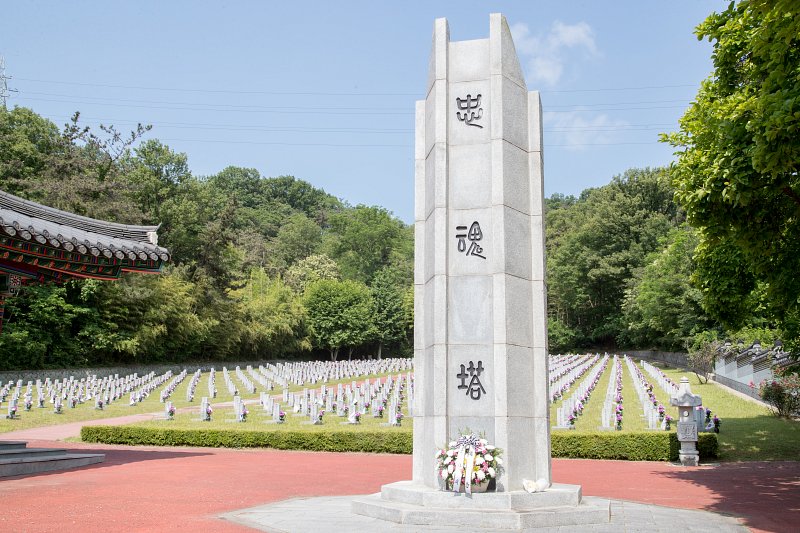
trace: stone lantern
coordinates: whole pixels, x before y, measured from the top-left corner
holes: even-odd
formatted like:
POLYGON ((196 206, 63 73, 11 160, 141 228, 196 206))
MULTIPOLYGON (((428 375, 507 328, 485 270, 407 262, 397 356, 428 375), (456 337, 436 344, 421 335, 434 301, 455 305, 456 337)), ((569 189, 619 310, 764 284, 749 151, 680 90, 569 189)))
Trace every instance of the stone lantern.
POLYGON ((681 378, 679 390, 671 397, 670 404, 678 408, 679 416, 677 427, 677 436, 681 446, 679 453, 680 463, 685 466, 697 466, 699 462, 699 454, 697 448, 698 434, 698 430, 695 418, 695 411, 697 407, 702 405, 702 400, 700 396, 692 393, 690 387, 688 377, 681 378))

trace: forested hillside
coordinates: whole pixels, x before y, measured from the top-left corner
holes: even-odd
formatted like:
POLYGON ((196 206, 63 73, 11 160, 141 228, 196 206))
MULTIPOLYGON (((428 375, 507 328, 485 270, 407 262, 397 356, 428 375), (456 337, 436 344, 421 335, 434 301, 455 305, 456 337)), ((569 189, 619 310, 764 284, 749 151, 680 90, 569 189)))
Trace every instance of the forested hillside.
MULTIPOLYGON (((29 286, 7 302, 0 344, 0 369, 38 368, 129 363, 305 357, 374 357, 411 354, 413 334, 413 228, 380 207, 348 204, 293 176, 264 177, 255 169, 229 167, 212 176, 193 176, 186 157, 155 139, 147 126, 125 135, 109 127, 95 133, 80 126, 79 116, 62 129, 27 108, 0 109, 0 189, 29 199, 83 215, 124 223, 161 223, 159 244, 169 248, 174 258, 161 276, 128 275, 117 282, 73 281, 58 285, 29 286)), ((701 292, 694 286, 697 234, 685 222, 665 169, 631 169, 602 187, 585 190, 578 198, 556 194, 546 200, 547 260, 551 352, 583 348, 630 347, 680 350, 724 332, 703 310, 701 292)), ((746 321, 747 339, 771 324, 756 314, 746 321)))

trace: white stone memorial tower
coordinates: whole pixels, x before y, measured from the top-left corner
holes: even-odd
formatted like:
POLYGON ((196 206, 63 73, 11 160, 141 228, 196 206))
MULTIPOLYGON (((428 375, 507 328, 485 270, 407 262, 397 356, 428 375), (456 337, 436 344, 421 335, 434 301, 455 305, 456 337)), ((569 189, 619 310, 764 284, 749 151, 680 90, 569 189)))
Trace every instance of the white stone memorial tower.
POLYGON ((527 90, 508 25, 502 14, 491 14, 489 39, 451 42, 446 19, 435 21, 425 100, 416 103, 415 186, 415 390, 412 480, 383 486, 381 494, 352 502, 354 512, 407 524, 466 525, 479 528, 523 529, 533 527, 609 522, 609 503, 582 504, 580 486, 551 484, 548 362, 543 207, 542 119, 539 93, 527 90), (464 496, 440 490, 435 464, 435 452, 468 428, 503 450, 505 472, 499 478, 494 492, 464 496), (525 492, 523 486, 537 486, 538 492, 525 492))
POLYGON ((528 92, 507 23, 499 13, 490 16, 489 39, 450 42, 447 20, 436 19, 425 100, 416 103, 415 185, 416 192, 415 323, 415 387, 417 391, 414 424, 414 481, 433 487, 437 485, 433 453, 468 427, 505 451, 505 472, 498 484, 498 490, 522 490, 522 479, 550 481, 549 419, 543 205, 541 106, 538 92, 528 92))

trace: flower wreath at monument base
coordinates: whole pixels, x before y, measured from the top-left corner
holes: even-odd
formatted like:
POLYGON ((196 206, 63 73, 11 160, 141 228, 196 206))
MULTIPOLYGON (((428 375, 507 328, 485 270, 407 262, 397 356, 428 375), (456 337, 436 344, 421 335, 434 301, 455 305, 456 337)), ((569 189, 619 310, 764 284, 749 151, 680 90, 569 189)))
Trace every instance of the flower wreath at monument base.
POLYGON ((502 464, 502 450, 488 443, 488 441, 472 433, 462 435, 456 440, 449 443, 447 448, 437 450, 436 457, 436 468, 442 490, 450 490, 470 494, 474 492, 485 492, 491 481, 497 479, 503 471, 502 464))

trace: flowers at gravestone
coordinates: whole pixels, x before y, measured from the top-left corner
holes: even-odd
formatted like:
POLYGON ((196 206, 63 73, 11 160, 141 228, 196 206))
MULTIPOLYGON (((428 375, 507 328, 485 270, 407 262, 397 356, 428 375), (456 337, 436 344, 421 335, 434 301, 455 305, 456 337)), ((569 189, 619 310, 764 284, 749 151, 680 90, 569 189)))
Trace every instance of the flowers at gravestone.
POLYGON ((323 419, 325 412, 324 410, 319 410, 317 415, 317 419, 315 423, 316 424, 323 424, 323 419))
POLYGON ((499 477, 502 471, 502 451, 489 443, 486 439, 480 438, 476 434, 463 435, 456 440, 449 443, 447 448, 436 450, 436 470, 444 490, 470 493, 474 490, 484 492, 490 481, 499 477))
POLYGON ((711 409, 707 408, 705 410, 705 422, 707 425, 711 423, 712 422, 712 418, 711 416, 712 412, 711 409))
POLYGON ((25 409, 26 411, 30 411, 32 407, 32 399, 30 398, 26 398, 25 403, 25 409))
POLYGON ((665 407, 661 404, 659 404, 658 407, 658 412, 660 421, 664 420, 666 415, 666 411, 665 407))
POLYGON ((167 412, 169 420, 173 420, 176 410, 177 409, 173 406, 175 405, 171 405, 168 410, 167 412))
POLYGON ((361 413, 357 411, 355 412, 354 418, 356 423, 360 423, 361 417, 361 413))
POLYGON ((286 414, 283 410, 279 411, 279 422, 284 422, 286 417, 286 414))
POLYGON ((244 404, 242 404, 241 410, 239 416, 239 422, 246 422, 249 412, 244 404))
POLYGON ((568 418, 568 420, 570 425, 570 429, 574 429, 575 424, 577 417, 576 415, 572 414, 570 414, 568 418))
POLYGON ((78 401, 76 397, 71 397, 69 401, 69 404, 70 408, 76 408, 78 403, 78 401))
POLYGON ((213 412, 213 410, 210 404, 209 403, 206 407, 203 421, 211 421, 211 417, 213 412))
POLYGON ((712 420, 713 426, 713 430, 716 434, 720 432, 721 420, 715 415, 712 420))
POLYGON ((665 415, 663 422, 663 426, 664 430, 669 431, 671 428, 671 424, 674 418, 669 415, 665 415))
POLYGON ((402 421, 402 420, 404 417, 403 413, 399 411, 398 410, 395 417, 395 421, 396 425, 401 425, 402 421))
POLYGON ((379 405, 376 410, 375 413, 375 417, 380 418, 384 417, 383 416, 383 413, 385 409, 383 405, 379 405))
POLYGON ((14 404, 9 407, 8 413, 6 416, 7 419, 14 419, 16 415, 17 408, 15 404, 14 404))

